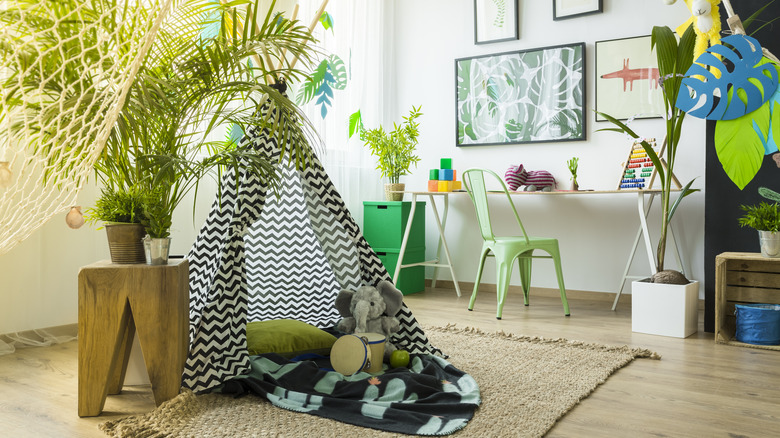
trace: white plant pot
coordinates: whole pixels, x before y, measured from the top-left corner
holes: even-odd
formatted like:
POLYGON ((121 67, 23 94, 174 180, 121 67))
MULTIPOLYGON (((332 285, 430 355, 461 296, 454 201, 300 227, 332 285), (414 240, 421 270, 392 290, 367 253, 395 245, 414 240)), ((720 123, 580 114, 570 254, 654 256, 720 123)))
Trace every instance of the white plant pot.
POLYGON ((686 285, 680 285, 652 283, 647 279, 632 282, 632 332, 643 333, 682 338, 687 337, 697 332, 698 324, 698 311, 699 281, 693 281, 686 285))

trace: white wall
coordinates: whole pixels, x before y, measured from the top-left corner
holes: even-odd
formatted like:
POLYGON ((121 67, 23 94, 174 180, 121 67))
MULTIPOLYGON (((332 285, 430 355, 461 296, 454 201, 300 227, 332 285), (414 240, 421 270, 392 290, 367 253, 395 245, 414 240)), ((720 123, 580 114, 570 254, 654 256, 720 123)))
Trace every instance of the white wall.
MULTIPOLYGON (((564 162, 573 156, 580 157, 579 180, 582 188, 613 189, 620 175, 629 143, 618 134, 593 132, 608 125, 595 123, 591 115, 588 121, 588 141, 463 148, 455 147, 454 58, 586 41, 588 108, 594 108, 594 41, 650 34, 652 25, 676 26, 687 18, 687 10, 681 3, 665 7, 661 1, 627 1, 605 0, 602 14, 553 23, 550 1, 520 0, 520 41, 475 46, 473 40, 473 2, 469 0, 397 0, 386 5, 394 31, 394 40, 387 42, 392 69, 388 75, 386 120, 398 120, 414 105, 422 105, 424 114, 421 120, 421 164, 417 173, 405 179, 410 189, 426 187, 427 169, 438 167, 439 157, 452 157, 456 170, 483 166, 503 173, 510 163, 524 163, 531 169, 548 169, 565 184, 569 176, 564 162)), ((109 257, 104 231, 86 225, 77 231, 66 228, 63 212, 10 252, 0 256, 0 334, 77 322, 77 275, 80 267, 109 257)), ((534 234, 556 236, 560 241, 567 287, 572 289, 615 292, 638 224, 635 199, 632 195, 598 196, 529 199, 520 205, 526 227, 534 234)), ((476 256, 480 244, 472 208, 466 196, 453 197, 447 233, 459 279, 473 281, 476 271, 476 256)), ((694 279, 703 279, 703 194, 696 194, 686 199, 674 222, 686 256, 684 263, 694 279)), ((683 182, 698 176, 697 186, 704 187, 704 123, 695 119, 687 120, 676 172, 683 182)), ((191 201, 185 200, 174 218, 172 254, 186 254, 210 205, 209 189, 204 189, 194 221, 191 201)), ((549 262, 540 261, 534 272, 534 286, 555 287, 554 274, 549 262)), ((661 120, 637 120, 632 126, 644 136, 664 137, 661 120)), ((428 255, 434 255, 436 233, 428 210, 428 255)), ((97 190, 88 186, 78 198, 83 207, 91 206, 97 190)), ((648 273, 646 256, 640 252, 632 270, 639 276, 648 273)), ((490 264, 483 281, 495 282, 490 264)))
MULTIPOLYGON (((610 126, 605 122, 596 123, 593 115, 595 78, 595 41, 649 35, 654 25, 666 25, 674 29, 688 18, 688 11, 682 2, 668 7, 659 0, 629 1, 604 0, 604 13, 553 22, 551 1, 520 0, 520 39, 516 41, 479 45, 474 44, 473 0, 396 0, 394 14, 394 58, 392 80, 385 91, 396 99, 388 118, 398 120, 414 105, 422 105, 420 153, 422 160, 416 174, 406 177, 407 190, 425 189, 429 169, 439 167, 439 157, 452 157, 454 169, 461 171, 471 167, 486 167, 502 175, 510 164, 525 164, 530 170, 550 170, 564 188, 569 186, 569 173, 565 161, 574 156, 580 157, 578 178, 581 188, 604 190, 616 189, 631 142, 618 133, 594 131, 610 126), (496 146, 455 147, 455 59, 465 57, 585 41, 586 48, 587 141, 496 146)), ((533 235, 557 237, 560 243, 567 289, 616 292, 639 224, 635 196, 628 194, 559 197, 524 197, 516 202, 527 230, 533 235)), ((481 243, 472 206, 466 196, 452 196, 446 233, 459 280, 473 282, 481 243)), ((673 222, 684 253, 683 262, 690 278, 703 279, 704 195, 697 193, 685 199, 673 222)), ((704 187, 705 124, 700 119, 687 118, 675 172, 683 183, 697 177, 696 187, 704 187)), ((552 263, 540 260, 535 266, 532 285, 542 287, 557 287, 552 263)), ((642 136, 663 139, 665 129, 661 119, 635 120, 631 126, 642 136)), ((641 245, 630 274, 644 275, 649 273, 649 263, 641 245)), ((433 257, 438 234, 428 208, 427 255, 433 257)), ((494 264, 489 259, 482 281, 495 283, 494 264)), ((657 216, 651 216, 651 234, 657 239, 657 216)), ((667 267, 676 268, 674 258, 667 257, 667 267)), ((508 220, 503 222, 506 232, 514 232, 508 220)), ((511 284, 520 284, 516 271, 511 284)))

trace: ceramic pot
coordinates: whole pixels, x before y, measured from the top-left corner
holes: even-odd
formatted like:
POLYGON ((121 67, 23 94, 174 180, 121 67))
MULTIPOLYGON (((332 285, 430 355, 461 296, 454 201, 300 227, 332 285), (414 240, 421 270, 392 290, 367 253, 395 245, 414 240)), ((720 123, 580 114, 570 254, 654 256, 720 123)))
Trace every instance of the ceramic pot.
POLYGON ((642 333, 683 338, 697 332, 698 326, 698 302, 699 282, 693 281, 684 285, 653 283, 646 279, 632 282, 632 331, 642 333))
POLYGON ((119 264, 136 264, 145 262, 143 239, 145 234, 144 227, 140 224, 118 224, 107 224, 105 225, 111 257, 111 262, 119 264))
POLYGON ((402 193, 391 193, 397 191, 403 191, 405 187, 405 183, 397 183, 395 184, 385 184, 385 196, 387 201, 402 201, 404 194, 402 193))
POLYGON ((761 253, 763 257, 774 258, 780 257, 780 232, 763 231, 759 230, 758 233, 759 233, 761 253))

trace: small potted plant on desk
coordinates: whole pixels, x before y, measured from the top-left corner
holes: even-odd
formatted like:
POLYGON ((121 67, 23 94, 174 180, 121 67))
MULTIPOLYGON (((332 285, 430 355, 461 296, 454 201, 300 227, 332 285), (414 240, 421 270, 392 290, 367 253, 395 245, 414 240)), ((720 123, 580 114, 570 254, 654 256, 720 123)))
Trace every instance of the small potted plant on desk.
POLYGON ((572 191, 579 191, 579 186, 577 180, 578 163, 579 157, 574 157, 567 161, 567 165, 569 170, 571 174, 572 186, 572 191))
POLYGON ((386 132, 381 125, 377 128, 364 130, 359 110, 352 116, 350 122, 350 137, 357 131, 360 135, 360 139, 370 148, 372 155, 376 156, 378 160, 377 168, 383 177, 387 177, 389 181, 385 186, 385 196, 387 201, 403 201, 403 192, 406 184, 400 183, 400 177, 409 174, 411 165, 415 165, 421 160, 414 152, 418 143, 419 125, 415 120, 422 114, 419 107, 412 107, 408 117, 403 117, 404 121, 399 125, 395 123, 392 131, 386 132))
POLYGON ((762 202, 757 205, 742 205, 741 208, 745 213, 739 220, 740 226, 753 228, 758 231, 759 235, 761 252, 762 256, 771 258, 780 257, 780 206, 776 203, 762 202))

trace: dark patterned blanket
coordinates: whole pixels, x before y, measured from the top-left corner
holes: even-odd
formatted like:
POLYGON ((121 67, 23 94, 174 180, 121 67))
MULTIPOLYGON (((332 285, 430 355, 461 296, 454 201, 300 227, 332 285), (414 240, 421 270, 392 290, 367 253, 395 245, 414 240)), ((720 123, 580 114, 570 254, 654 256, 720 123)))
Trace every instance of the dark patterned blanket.
POLYGON ((464 427, 480 403, 480 392, 475 380, 443 359, 432 355, 413 355, 409 368, 386 369, 378 374, 359 373, 352 376, 347 376, 320 368, 316 361, 291 362, 275 354, 252 356, 250 374, 233 379, 222 386, 218 392, 239 395, 253 393, 264 397, 275 406, 298 412, 302 412, 374 429, 416 435, 448 435, 464 427))

